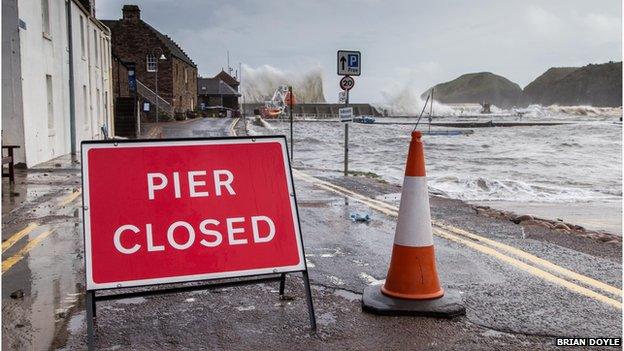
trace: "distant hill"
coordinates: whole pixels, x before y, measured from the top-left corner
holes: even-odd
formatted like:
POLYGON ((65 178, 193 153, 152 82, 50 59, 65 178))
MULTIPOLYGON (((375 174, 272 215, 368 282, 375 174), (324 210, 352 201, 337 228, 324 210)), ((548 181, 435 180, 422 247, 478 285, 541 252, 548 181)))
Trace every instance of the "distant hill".
MULTIPOLYGON (((480 103, 485 102, 490 103, 498 107, 507 108, 514 106, 519 103, 522 96, 522 90, 519 85, 501 76, 488 72, 475 73, 465 74, 451 81, 438 84, 433 87, 435 100, 444 103, 480 103)), ((431 90, 431 87, 421 95, 424 100, 431 90)))
POLYGON ((603 64, 592 64, 582 67, 567 67, 551 68, 525 87, 522 100, 524 105, 533 104, 540 104, 545 106, 554 104, 570 106, 577 105, 588 105, 606 107, 616 107, 622 105, 622 62, 610 62, 603 64))

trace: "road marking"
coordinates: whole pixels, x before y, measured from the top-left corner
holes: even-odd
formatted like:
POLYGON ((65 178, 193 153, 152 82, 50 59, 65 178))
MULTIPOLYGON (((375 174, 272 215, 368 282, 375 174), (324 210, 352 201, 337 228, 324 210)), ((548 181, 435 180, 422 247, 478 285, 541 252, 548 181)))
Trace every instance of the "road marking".
POLYGON ((3 253, 17 242, 34 230, 34 229, 38 227, 38 224, 34 223, 30 223, 30 224, 21 230, 14 234, 6 241, 2 243, 2 253, 3 253))
POLYGON ((557 265, 551 262, 536 256, 512 246, 507 245, 503 243, 477 235, 459 228, 441 223, 436 221, 432 221, 434 225, 460 235, 479 241, 486 243, 491 246, 501 249, 516 256, 532 262, 538 265, 567 277, 612 294, 622 296, 622 290, 586 276, 580 274, 557 265))
POLYGON ((81 190, 79 190, 77 191, 72 193, 63 198, 59 205, 62 207, 66 206, 67 205, 73 201, 81 195, 81 190))
MULTIPOLYGON (((443 223, 432 220, 432 224, 442 229, 436 228, 434 234, 447 239, 463 243, 479 251, 493 256, 527 272, 581 294, 621 309, 622 305, 620 302, 573 283, 499 252, 492 248, 479 244, 475 241, 486 243, 513 254, 517 255, 526 260, 586 284, 611 293, 621 296, 622 290, 569 270, 516 248, 443 223), (464 236, 476 241, 462 239, 456 235, 464 236), (442 233, 441 229, 449 230, 442 233)), ((351 198, 383 213, 398 218, 398 207, 386 203, 360 194, 309 175, 293 168, 293 173, 296 177, 322 188, 351 198)))
MULTIPOLYGON (((570 278, 612 294, 622 296, 622 290, 594 279, 564 268, 546 260, 509 245, 475 234, 463 229, 437 221, 432 220, 433 225, 441 228, 456 234, 468 237, 473 240, 476 240, 501 249, 526 260, 570 278)), ((374 203, 374 207, 367 203, 367 205, 384 213, 395 217, 398 212, 399 208, 393 205, 361 195, 349 190, 306 174, 300 171, 292 170, 295 174, 314 183, 318 182, 325 188, 329 190, 342 192, 348 194, 355 199, 361 201, 369 201, 374 203)))
POLYGON ((53 230, 49 230, 51 231, 46 231, 40 234, 35 238, 30 240, 27 245, 26 245, 15 254, 2 262, 2 275, 7 271, 13 266, 24 258, 27 253, 53 232, 53 230))
POLYGON ((235 130, 234 131, 234 127, 238 122, 240 118, 236 118, 230 125, 228 131, 229 136, 236 136, 237 134, 235 130))
POLYGON ((435 234, 443 238, 460 243, 477 251, 487 254, 518 268, 541 278, 552 283, 559 285, 579 294, 589 297, 622 310, 622 303, 616 300, 600 294, 594 291, 573 283, 521 261, 501 253, 495 249, 478 244, 476 242, 455 236, 446 231, 437 228, 433 230, 435 234))

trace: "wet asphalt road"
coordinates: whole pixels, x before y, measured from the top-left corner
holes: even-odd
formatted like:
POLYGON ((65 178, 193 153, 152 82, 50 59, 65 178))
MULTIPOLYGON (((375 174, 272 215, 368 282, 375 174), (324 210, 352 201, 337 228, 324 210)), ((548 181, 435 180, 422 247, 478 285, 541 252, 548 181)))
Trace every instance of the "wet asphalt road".
POLYGON ((230 127, 233 121, 232 119, 226 118, 197 118, 179 122, 174 122, 161 124, 163 137, 168 138, 182 138, 205 137, 210 137, 225 136, 229 135, 230 127))
MULTIPOLYGON (((369 284, 378 284, 386 276, 396 218, 297 177, 295 183, 319 329, 317 335, 310 335, 301 279, 295 273, 287 279, 287 299, 279 300, 276 283, 110 301, 98 303, 97 333, 99 349, 176 349, 235 350, 286 348, 293 349, 414 349, 418 350, 479 349, 553 349, 553 336, 614 337, 622 335, 621 309, 540 278, 530 272, 456 242, 434 236, 441 283, 446 287, 461 290, 467 310, 467 316, 449 320, 402 317, 380 317, 362 313, 360 306, 361 291, 369 284), (348 217, 355 212, 372 214, 371 224, 353 223, 348 217)), ((23 180, 28 184, 15 187, 20 195, 11 199, 3 182, 3 240, 33 220, 42 224, 29 237, 50 228, 56 230, 3 275, 3 347, 13 349, 41 349, 50 344, 65 349, 84 349, 86 334, 81 296, 84 280, 82 257, 82 229, 78 209, 80 199, 64 204, 77 186, 80 172, 64 163, 58 171, 29 172, 23 180), (8 295, 21 288, 25 295, 14 300, 8 295)), ((457 226, 547 260, 557 265, 621 289, 621 246, 565 236, 560 233, 536 227, 525 229, 510 222, 480 216, 470 207, 458 201, 431 197, 433 219, 457 226)), ((364 178, 355 178, 304 170, 308 174, 391 204, 398 204, 399 188, 364 178)), ((201 119, 163 126, 163 136, 168 137, 227 135, 232 120, 201 119)), ((21 241, 3 255, 3 260, 19 249, 21 241)), ((613 299, 621 300, 621 296, 593 289, 613 299)), ((242 122, 236 129, 242 134, 242 122)))

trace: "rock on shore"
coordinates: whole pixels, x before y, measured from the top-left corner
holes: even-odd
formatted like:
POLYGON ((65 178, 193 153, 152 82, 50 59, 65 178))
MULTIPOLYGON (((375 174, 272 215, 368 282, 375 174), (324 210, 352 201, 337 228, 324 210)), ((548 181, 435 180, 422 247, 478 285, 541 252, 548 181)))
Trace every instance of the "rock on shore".
POLYGON ((560 220, 552 220, 544 219, 525 214, 523 215, 518 215, 512 212, 504 211, 495 209, 488 206, 484 206, 474 205, 473 207, 477 214, 483 215, 490 218, 505 219, 525 227, 534 226, 541 227, 549 229, 553 229, 560 232, 579 236, 589 238, 597 241, 615 244, 622 244, 622 237, 602 231, 594 231, 585 229, 581 226, 563 222, 560 220))

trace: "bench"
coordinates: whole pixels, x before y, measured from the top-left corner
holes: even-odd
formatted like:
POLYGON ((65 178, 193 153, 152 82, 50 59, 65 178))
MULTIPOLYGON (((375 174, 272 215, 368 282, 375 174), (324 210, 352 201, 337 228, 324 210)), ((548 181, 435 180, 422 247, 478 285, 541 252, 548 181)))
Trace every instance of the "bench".
POLYGON ((2 177, 8 177, 10 183, 14 183, 14 148, 21 148, 17 145, 3 145, 2 147, 3 151, 7 149, 8 153, 6 157, 3 152, 2 157, 2 167, 3 165, 2 177), (8 173, 4 173, 4 165, 8 163, 8 173))

